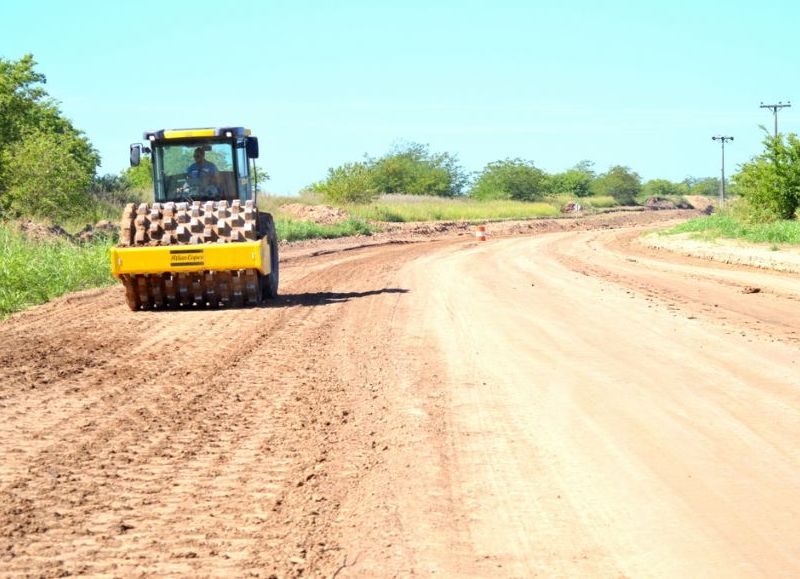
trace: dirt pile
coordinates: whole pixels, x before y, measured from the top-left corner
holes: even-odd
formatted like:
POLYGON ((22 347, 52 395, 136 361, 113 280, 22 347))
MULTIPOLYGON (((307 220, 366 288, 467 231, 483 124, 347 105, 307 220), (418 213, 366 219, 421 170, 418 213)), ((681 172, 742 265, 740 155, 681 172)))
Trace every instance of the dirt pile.
POLYGON ((88 242, 101 237, 106 238, 110 238, 119 233, 119 225, 106 220, 102 220, 93 225, 86 225, 77 235, 77 239, 82 242, 88 242))
POLYGON ((645 207, 655 210, 670 209, 675 209, 676 205, 670 200, 665 198, 659 197, 649 197, 645 202, 645 207))
POLYGON ((468 231, 475 226, 466 221, 440 221, 438 222, 419 222, 391 223, 383 226, 384 233, 393 234, 400 233, 413 236, 432 237, 443 234, 468 231))
POLYGON ((707 197, 703 196, 691 196, 685 196, 684 198, 689 205, 693 208, 704 212, 707 214, 711 214, 714 209, 715 202, 707 197))
POLYGON ((349 215, 344 211, 340 209, 326 205, 307 205, 298 203, 284 204, 280 208, 281 212, 291 216, 300 220, 313 222, 319 224, 336 224, 348 219, 349 215))
POLYGON ((88 224, 80 231, 74 235, 57 225, 50 225, 30 220, 22 220, 15 223, 16 229, 31 241, 38 242, 50 242, 64 240, 74 243, 83 243, 102 238, 109 238, 119 233, 119 225, 102 219, 94 225, 88 224))
POLYGON ((61 227, 57 225, 53 226, 42 223, 29 220, 16 221, 16 229, 31 241, 40 242, 47 242, 61 240, 65 240, 74 241, 74 237, 61 227))

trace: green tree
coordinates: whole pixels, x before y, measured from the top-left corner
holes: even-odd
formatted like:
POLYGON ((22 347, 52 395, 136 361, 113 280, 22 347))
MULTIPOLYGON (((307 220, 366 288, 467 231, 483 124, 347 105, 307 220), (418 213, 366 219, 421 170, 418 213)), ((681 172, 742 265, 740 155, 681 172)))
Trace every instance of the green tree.
POLYGON ((641 179, 639 175, 627 167, 618 165, 612 167, 605 173, 599 176, 593 183, 593 192, 598 195, 605 196, 612 196, 620 205, 630 205, 635 204, 635 198, 641 191, 641 179))
POLYGON ((47 95, 43 88, 39 85, 45 82, 45 76, 32 70, 36 64, 31 54, 27 54, 18 61, 11 61, 0 58, 0 113, 0 148, 3 148, 19 140, 24 129, 37 124, 36 109, 46 106, 48 102, 47 95))
POLYGON ((124 192, 130 190, 130 184, 120 175, 110 174, 106 174, 101 176, 95 176, 91 181, 89 190, 92 195, 102 195, 110 193, 124 192))
POLYGON ((68 218, 88 211, 92 205, 92 199, 88 193, 92 177, 77 158, 62 153, 70 137, 53 133, 34 132, 23 135, 0 155, 5 170, 4 174, 3 209, 17 214, 38 217, 51 217, 57 220, 68 218))
POLYGON ((323 181, 314 184, 309 188, 324 195, 332 203, 368 203, 375 199, 379 193, 375 183, 373 171, 367 163, 362 162, 346 163, 338 167, 329 169, 327 178, 323 181))
MULTIPOLYGON (((79 186, 87 186, 99 165, 99 156, 86 137, 60 112, 57 102, 50 98, 42 86, 46 81, 45 76, 35 70, 36 60, 29 54, 16 61, 0 58, 0 152, 0 209, 26 213, 41 213, 37 207, 22 204, 22 198, 36 205, 52 206, 55 201, 64 202, 65 195, 79 186), (34 200, 22 177, 30 178, 33 167, 45 172, 35 175, 34 181, 39 188, 34 200), (63 180, 68 175, 76 179, 74 185, 67 185, 63 180), (25 155, 42 154, 43 158, 39 160, 25 158, 25 155), (44 147, 57 147, 53 150, 44 151, 44 147)), ((81 203, 73 207, 74 211, 81 211, 81 203)), ((65 208, 53 213, 62 213, 69 210, 65 208)))
POLYGON ((681 183, 677 183, 664 179, 653 179, 646 182, 642 188, 642 192, 648 197, 659 197, 680 196, 685 194, 689 190, 681 183))
POLYGON ((471 197, 482 200, 497 199, 509 199, 527 201, 541 200, 548 192, 548 177, 545 172, 534 166, 533 162, 520 159, 506 159, 489 163, 478 175, 470 193, 471 197))
POLYGON ((742 165, 739 172, 733 176, 734 184, 751 210, 751 217, 758 220, 791 219, 795 218, 800 202, 800 141, 796 134, 789 134, 784 141, 783 134, 776 137, 767 135, 764 140, 765 151, 749 162, 742 165))
POLYGON ((578 197, 586 197, 592 194, 591 185, 595 177, 593 169, 593 162, 585 160, 577 164, 572 168, 564 172, 555 174, 551 176, 551 192, 555 194, 560 194, 578 197))
POLYGON ((121 174, 122 179, 127 183, 129 188, 138 192, 153 192, 152 173, 152 161, 150 157, 143 156, 138 166, 129 167, 123 170, 121 174))
POLYGON ((251 175, 251 177, 254 181, 254 185, 259 193, 266 193, 266 184, 271 178, 268 172, 260 167, 256 165, 255 166, 251 165, 251 167, 254 167, 254 171, 251 175))
POLYGON ((685 194, 709 197, 713 197, 719 193, 720 187, 720 179, 711 177, 701 178, 688 177, 680 183, 686 188, 685 194))
POLYGON ((381 193, 399 193, 415 195, 429 195, 449 197, 460 195, 466 183, 466 176, 459 165, 457 157, 449 153, 431 153, 426 145, 413 143, 397 146, 388 154, 376 160, 367 160, 372 172, 375 185, 381 193))
POLYGON ((140 189, 136 190, 132 188, 129 180, 123 174, 107 174, 100 176, 95 176, 91 181, 89 188, 89 192, 92 198, 100 202, 114 206, 121 207, 128 203, 141 203, 144 199, 142 194, 144 191, 140 189))

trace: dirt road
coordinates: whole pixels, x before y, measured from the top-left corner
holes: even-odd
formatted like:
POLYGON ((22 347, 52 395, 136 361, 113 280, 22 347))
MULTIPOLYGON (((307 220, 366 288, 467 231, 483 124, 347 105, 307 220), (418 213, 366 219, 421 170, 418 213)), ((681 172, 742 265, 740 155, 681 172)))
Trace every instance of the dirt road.
POLYGON ((611 218, 534 235, 493 236, 484 244, 466 236, 350 249, 340 242, 287 249, 282 264, 282 298, 269 307, 245 310, 130 313, 119 287, 76 294, 0 322, 0 576, 131 575, 255 576, 638 577, 787 577, 800 575, 800 276, 717 264, 645 248, 634 241, 643 227, 611 218))

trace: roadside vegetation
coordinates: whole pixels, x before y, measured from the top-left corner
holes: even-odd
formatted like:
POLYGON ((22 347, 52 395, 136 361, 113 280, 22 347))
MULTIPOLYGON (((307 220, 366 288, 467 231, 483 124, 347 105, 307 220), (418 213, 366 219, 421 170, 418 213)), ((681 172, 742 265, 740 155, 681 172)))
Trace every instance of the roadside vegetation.
MULTIPOLYGON (((600 172, 586 159, 561 172, 549 173, 528 159, 504 158, 489 162, 480 171, 466 173, 455 153, 434 151, 427 144, 399 143, 380 157, 367 156, 329 169, 324 179, 310 185, 299 197, 259 196, 259 206, 275 215, 279 239, 290 241, 370 234, 379 230, 381 222, 456 221, 481 221, 553 217, 570 210, 594 211, 629 205, 640 205, 655 198, 679 205, 686 196, 716 197, 721 182, 715 178, 687 178, 677 183, 662 178, 645 181, 630 167, 618 164, 600 172), (331 204, 348 216, 338 223, 322 224, 296 218, 280 208, 289 203, 331 204)), ((13 223, 30 220, 62 228, 71 235, 101 221, 117 222, 125 203, 152 202, 151 163, 145 156, 140 165, 115 174, 97 175, 100 157, 86 135, 61 112, 59 103, 44 91, 45 80, 31 54, 16 60, 0 59, 0 244, 0 316, 70 291, 112 283, 107 256, 114 234, 82 242, 73 235, 38 241, 18 232, 13 223)), ((674 230, 776 243, 798 243, 797 219, 800 202, 800 141, 793 135, 764 138, 764 151, 740 167, 728 190, 738 201, 720 214, 692 222, 674 230)), ((262 192, 270 175, 259 167, 259 188, 262 192)))
POLYGON ((0 223, 0 301, 0 318, 19 310, 48 301, 65 293, 113 284, 108 257, 108 251, 114 241, 109 237, 78 245, 64 238, 53 237, 37 241, 19 232, 12 225, 0 223))
POLYGON ((361 219, 351 218, 336 224, 320 224, 309 221, 282 218, 278 217, 275 221, 276 229, 279 240, 294 241, 312 239, 326 239, 359 235, 370 235, 378 229, 361 219))
POLYGON ((31 55, 26 55, 16 62, 0 58, 0 167, 0 213, 6 216, 25 216, 64 219, 90 209, 92 201, 88 190, 100 160, 97 152, 83 133, 62 114, 56 101, 49 97, 43 87, 45 76, 35 71, 36 62, 31 55))
POLYGON ((690 221, 671 229, 667 234, 691 233, 693 237, 709 240, 721 238, 740 239, 756 243, 789 244, 800 244, 800 149, 800 138, 795 134, 791 133, 787 135, 765 135, 763 151, 741 166, 739 171, 732 178, 734 198, 715 215, 690 221))
POLYGON ((431 196, 385 195, 368 204, 355 204, 347 206, 347 211, 352 215, 367 221, 395 222, 442 221, 482 221, 512 219, 527 219, 558 216, 560 212, 554 205, 542 202, 527 202, 500 200, 482 202, 467 198, 439 198, 431 196))
POLYGON ((735 211, 725 210, 718 214, 704 218, 692 220, 681 224, 669 230, 666 234, 676 234, 689 233, 693 238, 711 241, 721 238, 734 239, 740 239, 755 243, 786 244, 800 244, 800 222, 793 220, 777 220, 765 223, 754 223, 741 218, 735 211))
POLYGON ((324 202, 345 208, 364 218, 385 221, 419 221, 441 219, 501 219, 542 217, 558 213, 568 202, 593 209, 642 204, 653 196, 680 204, 685 196, 694 195, 702 196, 715 195, 720 181, 713 178, 696 179, 689 177, 680 182, 658 179, 643 182, 640 176, 627 166, 616 165, 601 173, 596 173, 593 162, 585 160, 560 173, 549 173, 536 166, 532 160, 508 158, 490 162, 480 171, 468 175, 460 166, 456 155, 449 153, 432 153, 426 145, 412 143, 396 146, 384 156, 346 163, 329 169, 326 178, 307 187, 307 192, 316 195, 324 202), (425 198, 425 203, 413 202, 414 197, 425 198))

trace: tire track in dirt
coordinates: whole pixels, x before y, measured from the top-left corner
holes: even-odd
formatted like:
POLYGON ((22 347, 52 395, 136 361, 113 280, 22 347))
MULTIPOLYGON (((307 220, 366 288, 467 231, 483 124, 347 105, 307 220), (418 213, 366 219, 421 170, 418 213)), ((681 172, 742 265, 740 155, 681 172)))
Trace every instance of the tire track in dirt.
MULTIPOLYGON (((40 495, 28 514, 17 504, 17 520, 22 519, 23 526, 17 530, 24 535, 32 528, 48 530, 41 546, 35 540, 27 547, 32 556, 50 559, 60 555, 58 528, 79 536, 82 547, 74 549, 74 560, 61 559, 66 569, 77 562, 107 559, 135 557, 137 551, 126 544, 124 548, 115 539, 140 525, 136 516, 130 517, 130 511, 146 510, 155 495, 161 500, 171 486, 180 486, 179 475, 201 478, 227 459, 225 452, 237 423, 224 413, 233 409, 227 399, 239 399, 250 390, 232 376, 225 362, 243 356, 255 340, 251 333, 245 340, 231 334, 211 336, 225 344, 215 349, 210 346, 192 350, 185 363, 170 363, 175 355, 179 359, 186 354, 179 345, 175 349, 174 332, 168 328, 154 344, 150 357, 135 354, 122 374, 132 377, 104 390, 95 398, 84 396, 85 405, 77 410, 76 415, 63 417, 58 425, 45 424, 60 441, 45 440, 37 450, 36 460, 27 465, 28 476, 10 482, 8 487, 40 495), (210 452, 197 452, 211 445, 220 448, 220 453, 210 452), (42 511, 51 511, 44 521, 40 520, 42 511)), ((154 520, 157 527, 165 522, 159 512, 154 520)), ((149 320, 136 320, 146 328, 153 328, 149 320)), ((8 501, 15 505, 13 489, 8 501)), ((141 538, 131 533, 131 540, 135 542, 141 538)), ((144 541, 144 549, 152 549, 152 545, 144 541)))
POLYGON ((588 224, 554 223, 560 233, 477 243, 470 238, 356 248, 333 243, 284 252, 282 298, 267 307, 251 310, 130 313, 119 288, 77 294, 11 318, 0 326, 0 454, 6 458, 0 466, 0 576, 114 575, 399 576, 436 572, 448 576, 530 576, 709 575, 708 570, 774 574, 800 569, 783 537, 796 535, 796 494, 791 486, 800 458, 793 446, 800 403, 791 357, 798 347, 789 327, 796 304, 794 281, 761 273, 762 297, 736 293, 750 280, 748 268, 697 268, 693 261, 630 246, 627 231, 585 232, 563 230, 626 225, 628 216, 588 224), (741 308, 738 302, 756 297, 764 308, 741 308))
POLYGON ((0 551, 5 572, 20 573, 35 569, 46 575, 69 573, 237 574, 254 573, 300 574, 327 561, 337 568, 336 546, 323 535, 340 499, 361 475, 370 452, 352 450, 347 434, 355 407, 344 378, 337 373, 338 314, 350 301, 367 299, 395 289, 374 286, 388 268, 384 258, 353 253, 333 266, 317 265, 313 257, 302 267, 287 268, 285 295, 274 306, 257 310, 124 313, 119 289, 96 293, 84 303, 65 309, 67 317, 58 321, 58 306, 51 303, 49 316, 23 316, 22 331, 10 323, 1 382, 3 412, 17 417, 0 446, 4 455, 18 449, 13 465, 5 464, 0 484, 0 551), (38 332, 35 368, 41 378, 32 381, 33 390, 20 390, 14 361, 30 355, 30 333, 38 332), (61 347, 97 328, 106 328, 96 345, 105 362, 95 352, 79 353, 87 347, 61 347), (327 466, 329 452, 341 456, 332 469, 327 466))
POLYGON ((584 233, 575 238, 555 237, 551 247, 559 262, 570 268, 588 275, 596 276, 626 287, 653 300, 670 303, 677 315, 699 316, 738 328, 746 328, 772 338, 800 342, 800 308, 791 306, 800 300, 800 275, 774 272, 743 266, 736 267, 683 256, 664 251, 656 252, 635 242, 641 231, 623 231, 610 233, 584 233), (751 287, 758 287, 758 292, 748 293, 751 287))
MULTIPOLYGON (((791 542, 774 539, 796 535, 796 472, 800 459, 794 444, 800 400, 795 364, 797 346, 791 334, 749 329, 793 314, 794 299, 767 301, 765 309, 698 316, 706 301, 738 291, 740 279, 708 278, 708 293, 694 294, 696 279, 706 279, 705 271, 638 263, 601 248, 621 232, 555 234, 522 239, 442 245, 399 269, 415 299, 400 303, 400 313, 386 334, 403 360, 388 364, 395 389, 385 393, 396 416, 387 418, 387 432, 395 450, 363 482, 359 502, 344 505, 353 521, 341 544, 351 549, 360 544, 359 575, 434 573, 450 576, 741 576, 790 574, 800 567, 791 542), (620 262, 632 270, 616 274, 620 262)), ((791 295, 796 285, 775 277, 783 295, 791 295)), ((750 270, 738 268, 735 274, 746 279, 750 270)))

